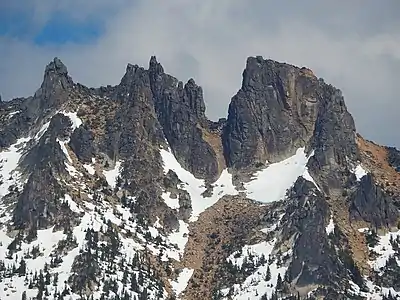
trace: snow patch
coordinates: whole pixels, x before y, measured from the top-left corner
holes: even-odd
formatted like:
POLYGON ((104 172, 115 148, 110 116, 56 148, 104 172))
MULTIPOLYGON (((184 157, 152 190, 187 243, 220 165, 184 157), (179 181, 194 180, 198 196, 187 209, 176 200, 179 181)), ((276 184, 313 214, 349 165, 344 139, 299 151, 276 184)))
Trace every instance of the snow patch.
POLYGON ((76 112, 67 112, 63 111, 65 112, 60 112, 64 115, 70 118, 70 119, 72 123, 72 129, 74 130, 79 127, 83 124, 82 120, 78 117, 76 112))
POLYGON ((169 207, 172 209, 180 209, 179 200, 177 196, 174 198, 171 197, 171 193, 169 192, 161 194, 164 201, 167 205, 169 207))
POLYGON ((67 161, 65 162, 64 162, 66 170, 70 175, 72 177, 81 176, 82 178, 83 174, 78 171, 73 165, 73 161, 70 155, 66 146, 69 142, 69 138, 65 141, 63 141, 57 138, 58 139, 56 139, 59 144, 61 148, 61 149, 66 157, 67 161))
POLYGON ((399 299, 400 297, 400 292, 396 292, 393 288, 381 287, 377 286, 367 278, 365 277, 364 276, 364 280, 369 291, 367 292, 361 291, 360 287, 355 283, 353 281, 349 281, 351 288, 349 291, 356 295, 363 297, 364 299, 371 300, 383 300, 384 298, 383 296, 387 297, 390 295, 395 298, 391 298, 393 299, 399 299))
POLYGON ((20 111, 14 111, 16 112, 11 112, 8 116, 8 117, 10 120, 13 116, 18 114, 22 112, 20 111))
POLYGON ((179 229, 176 231, 170 234, 167 238, 170 243, 174 245, 176 245, 177 249, 166 250, 168 251, 167 256, 176 260, 179 261, 184 252, 184 250, 188 240, 189 229, 188 228, 188 224, 181 220, 179 220, 179 229))
MULTIPOLYGON (((7 256, 8 251, 7 247, 13 240, 6 233, 5 229, 0 230, 0 255, 7 268, 13 265, 23 257, 23 253, 26 253, 34 247, 38 247, 41 253, 42 254, 34 258, 26 259, 26 274, 38 272, 43 269, 46 263, 50 265, 51 259, 50 255, 59 242, 65 237, 62 231, 53 232, 53 228, 42 230, 37 230, 37 238, 38 239, 29 244, 22 241, 20 250, 14 253, 11 257, 7 256)), ((0 282, 0 298, 6 300, 21 299, 22 292, 27 289, 24 281, 24 277, 17 277, 15 276, 10 278, 3 278, 0 282)), ((27 293, 28 296, 36 296, 37 292, 32 290, 33 294, 27 293)))
POLYGON ((352 171, 352 172, 356 177, 358 182, 359 181, 360 181, 362 177, 363 177, 369 173, 361 166, 361 164, 357 165, 352 171))
MULTIPOLYGON (((190 195, 192 203, 192 209, 193 209, 190 221, 193 222, 197 220, 199 215, 218 201, 223 195, 236 195, 238 192, 232 183, 232 175, 227 170, 223 170, 218 180, 213 185, 213 189, 211 197, 203 197, 202 195, 206 190, 205 181, 194 177, 191 173, 182 167, 171 152, 161 149, 160 152, 164 165, 164 172, 165 174, 170 170, 174 171, 183 183, 181 188, 186 190, 190 195)), ((166 196, 163 196, 163 199, 173 207, 179 207, 176 203, 171 201, 171 199, 166 199, 166 196)))
POLYGON ((170 281, 171 285, 172 288, 175 293, 176 296, 179 296, 186 288, 191 277, 192 277, 194 270, 192 269, 185 268, 181 270, 176 281, 170 281))
POLYGON ((370 266, 375 270, 378 271, 385 266, 390 257, 394 255, 396 252, 393 248, 391 243, 390 240, 396 240, 399 236, 400 238, 400 231, 396 231, 398 232, 390 232, 382 236, 379 236, 379 240, 378 244, 371 248, 370 249, 378 254, 378 257, 376 259, 369 261, 370 266))
POLYGON ((34 138, 35 141, 41 140, 40 139, 47 130, 50 124, 50 120, 49 122, 46 122, 36 134, 34 138))
POLYGON ((308 170, 308 168, 306 168, 306 169, 302 175, 303 178, 308 181, 313 183, 316 188, 321 192, 322 192, 321 188, 319 187, 310 174, 308 170))
POLYGON ((67 149, 66 144, 67 144, 69 143, 69 139, 65 141, 63 141, 57 138, 56 140, 59 144, 62 150, 68 161, 68 163, 72 164, 73 162, 71 158, 67 149))
POLYGON ((74 202, 71 196, 67 194, 65 194, 64 198, 67 202, 70 208, 73 212, 80 213, 82 212, 82 208, 81 210, 75 201, 74 202))
POLYGON ((94 175, 95 173, 95 169, 92 165, 86 164, 83 165, 83 166, 90 175, 94 175))
POLYGON ((264 242, 266 241, 253 245, 246 245, 242 248, 241 253, 243 253, 239 256, 237 256, 239 252, 237 251, 232 254, 228 257, 228 259, 231 263, 240 268, 242 267, 244 260, 250 256, 251 255, 257 255, 265 253, 265 254, 270 255, 272 252, 275 243, 275 239, 271 242, 264 242))
POLYGON ((4 151, 0 152, 0 199, 9 193, 9 188, 13 185, 18 183, 20 176, 19 172, 17 171, 18 163, 23 153, 22 153, 25 143, 29 141, 29 138, 22 138, 17 140, 17 142, 4 151))
POLYGON ((307 169, 306 166, 309 158, 305 152, 305 148, 299 148, 293 156, 280 162, 271 164, 266 168, 256 173, 250 182, 244 184, 245 190, 247 197, 256 201, 267 203, 282 200, 285 196, 288 189, 294 184, 298 177, 306 173, 307 169))
POLYGON ((106 179, 108 184, 113 188, 117 187, 116 186, 118 176, 120 175, 120 171, 121 163, 120 161, 117 161, 114 168, 110 170, 106 171, 107 170, 103 170, 103 175, 104 175, 106 179))
POLYGON ((279 215, 278 218, 277 222, 275 222, 272 226, 260 229, 260 231, 266 234, 271 233, 269 232, 275 231, 278 227, 279 226, 280 226, 283 216, 284 218, 285 213, 283 213, 279 215))

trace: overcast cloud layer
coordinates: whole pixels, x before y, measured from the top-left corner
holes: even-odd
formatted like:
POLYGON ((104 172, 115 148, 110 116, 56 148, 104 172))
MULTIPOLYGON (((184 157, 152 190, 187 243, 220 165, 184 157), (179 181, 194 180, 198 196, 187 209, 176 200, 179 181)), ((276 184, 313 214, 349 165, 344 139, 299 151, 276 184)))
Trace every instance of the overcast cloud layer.
POLYGON ((33 94, 41 82, 45 65, 55 56, 59 56, 67 66, 74 80, 89 86, 96 86, 119 83, 128 62, 147 66, 151 55, 156 55, 166 71, 184 81, 192 77, 203 87, 207 109, 207 115, 212 119, 226 116, 230 99, 240 87, 243 68, 247 57, 256 55, 311 68, 317 76, 338 87, 343 91, 348 108, 355 118, 358 131, 366 137, 380 143, 400 146, 399 120, 397 116, 400 106, 396 84, 400 84, 400 1, 351 0, 322 1, 212 0, 171 0, 165 1, 148 0, 126 1, 87 0, 83 1, 73 0, 20 0, 0 5, 0 11, 11 11, 29 15, 30 30, 23 38, 0 37, 0 92, 4 99, 33 94), (103 33, 97 40, 86 43, 57 45, 37 45, 29 37, 57 14, 67 14, 77 22, 90 18, 103 21, 103 33))

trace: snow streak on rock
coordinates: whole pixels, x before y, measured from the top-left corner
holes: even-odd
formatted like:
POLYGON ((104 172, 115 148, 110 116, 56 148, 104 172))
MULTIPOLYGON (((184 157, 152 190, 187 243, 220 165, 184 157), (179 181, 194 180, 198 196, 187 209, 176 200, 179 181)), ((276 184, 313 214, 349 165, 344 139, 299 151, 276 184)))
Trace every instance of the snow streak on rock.
MULTIPOLYGON (((171 152, 163 149, 160 151, 164 164, 164 173, 166 173, 170 170, 173 170, 177 175, 179 179, 183 182, 183 186, 181 188, 185 189, 190 195, 192 203, 192 207, 193 211, 191 216, 190 221, 196 221, 199 215, 208 208, 215 204, 223 195, 235 195, 238 193, 232 182, 232 175, 226 170, 223 171, 218 180, 214 183, 212 197, 205 197, 201 195, 206 191, 206 189, 204 180, 197 179, 189 172, 182 167, 171 152)), ((178 208, 177 203, 173 200, 167 199, 166 203, 172 208, 178 208)), ((166 199, 167 195, 162 198, 166 199)))

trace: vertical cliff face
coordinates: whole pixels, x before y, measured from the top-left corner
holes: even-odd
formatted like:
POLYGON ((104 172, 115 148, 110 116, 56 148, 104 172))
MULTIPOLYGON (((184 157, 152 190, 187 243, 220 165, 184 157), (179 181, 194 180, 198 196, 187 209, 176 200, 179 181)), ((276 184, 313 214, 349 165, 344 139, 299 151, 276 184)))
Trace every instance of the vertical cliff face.
POLYGON ((247 61, 246 68, 243 74, 243 80, 242 87, 231 102, 224 136, 225 155, 229 166, 238 168, 262 165, 267 161, 274 162, 279 161, 295 153, 296 149, 306 145, 314 132, 314 125, 318 112, 320 98, 319 93, 319 82, 309 69, 303 69, 259 57, 255 58, 250 57, 247 61))
MULTIPOLYGON (((166 138, 173 152, 180 162, 184 166, 197 177, 202 178, 216 179, 220 172, 216 151, 207 139, 206 135, 213 135, 209 127, 209 122, 205 115, 205 107, 202 88, 197 85, 192 78, 185 84, 164 73, 162 66, 157 62, 155 56, 150 59, 149 73, 158 119, 163 129, 166 138)), ((219 140, 218 133, 216 138, 219 140)))
POLYGON ((389 295, 400 297, 397 281, 400 233, 396 228, 399 219, 400 179, 397 150, 372 144, 357 136, 354 121, 347 109, 341 91, 318 78, 308 69, 257 57, 247 58, 241 88, 231 100, 227 118, 214 122, 207 120, 202 88, 191 79, 185 84, 168 74, 155 57, 151 57, 148 69, 129 63, 119 85, 96 88, 88 88, 71 80, 65 67, 57 57, 46 68, 43 82, 34 96, 0 103, 0 298, 55 299, 212 299, 383 299, 389 295))

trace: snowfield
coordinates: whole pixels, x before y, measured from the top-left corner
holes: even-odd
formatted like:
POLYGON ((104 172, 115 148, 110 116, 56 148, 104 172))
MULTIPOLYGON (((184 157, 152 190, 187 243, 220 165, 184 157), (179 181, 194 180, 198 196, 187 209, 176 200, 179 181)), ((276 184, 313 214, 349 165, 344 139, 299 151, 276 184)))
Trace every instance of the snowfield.
POLYGON ((261 202, 266 203, 277 201, 284 199, 287 190, 293 186, 298 177, 302 176, 316 185, 314 181, 309 174, 306 166, 309 158, 314 154, 307 156, 305 152, 305 148, 299 148, 293 156, 280 162, 271 164, 264 169, 256 173, 252 178, 250 182, 244 184, 246 194, 248 198, 261 202))

